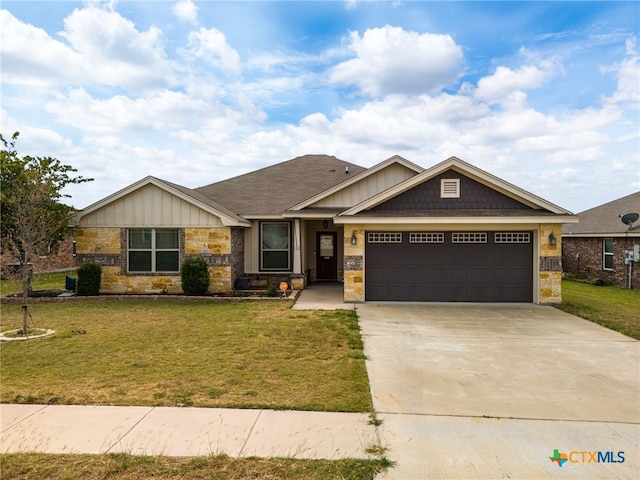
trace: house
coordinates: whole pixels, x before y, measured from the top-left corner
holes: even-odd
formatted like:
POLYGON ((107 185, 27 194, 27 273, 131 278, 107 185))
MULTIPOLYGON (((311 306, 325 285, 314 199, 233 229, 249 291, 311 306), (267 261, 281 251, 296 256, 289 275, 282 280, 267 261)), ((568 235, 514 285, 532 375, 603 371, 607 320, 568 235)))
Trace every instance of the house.
POLYGON ((640 213, 640 191, 582 212, 578 214, 580 224, 565 224, 562 231, 563 245, 563 261, 564 273, 575 274, 604 279, 620 286, 629 287, 629 274, 631 270, 631 288, 640 289, 640 264, 624 262, 628 251, 633 251, 635 245, 640 245, 640 219, 629 225, 622 222, 622 216, 628 213, 640 213))
POLYGON ((328 155, 306 155, 194 190, 149 176, 79 212, 76 225, 77 255, 79 263, 91 261, 103 265, 102 291, 116 293, 181 292, 179 267, 185 258, 199 256, 207 260, 212 278, 210 292, 228 292, 243 285, 287 280, 293 288, 304 288, 308 282, 343 281, 345 303, 377 300, 406 301, 532 302, 543 304, 561 302, 561 224, 578 221, 572 213, 453 156, 427 170, 397 155, 367 169, 328 155))

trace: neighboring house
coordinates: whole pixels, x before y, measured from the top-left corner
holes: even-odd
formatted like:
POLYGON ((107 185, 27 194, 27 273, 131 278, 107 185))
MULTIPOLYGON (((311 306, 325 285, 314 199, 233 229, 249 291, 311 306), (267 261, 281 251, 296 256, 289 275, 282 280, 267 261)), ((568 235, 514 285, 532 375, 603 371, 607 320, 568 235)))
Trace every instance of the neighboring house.
POLYGON ((90 261, 103 265, 102 291, 106 293, 181 292, 179 267, 185 258, 199 255, 210 264, 211 292, 228 292, 251 283, 289 281, 293 288, 304 288, 308 282, 343 281, 345 303, 378 300, 411 301, 470 301, 556 303, 561 301, 561 224, 578 221, 572 213, 454 157, 425 170, 397 155, 367 169, 327 155, 306 155, 224 181, 191 189, 149 176, 83 210, 77 217, 77 250, 79 263, 90 261))
MULTIPOLYGON (((35 273, 43 273, 68 270, 72 270, 76 267, 75 248, 75 243, 73 235, 68 235, 60 242, 57 252, 48 252, 42 255, 32 255, 30 262, 35 273)), ((19 267, 14 265, 19 261, 9 252, 5 251, 0 254, 0 276, 3 278, 14 278, 18 276, 19 267)))
MULTIPOLYGON (((629 286, 629 265, 625 263, 626 252, 640 244, 640 220, 633 223, 631 227, 622 223, 621 216, 630 213, 640 213, 640 191, 632 194, 579 213, 579 224, 569 224, 564 226, 562 231, 563 243, 563 262, 564 272, 568 274, 575 274, 606 279, 620 286, 629 286)), ((640 288, 640 265, 634 262, 631 266, 632 288, 636 289, 640 288)))

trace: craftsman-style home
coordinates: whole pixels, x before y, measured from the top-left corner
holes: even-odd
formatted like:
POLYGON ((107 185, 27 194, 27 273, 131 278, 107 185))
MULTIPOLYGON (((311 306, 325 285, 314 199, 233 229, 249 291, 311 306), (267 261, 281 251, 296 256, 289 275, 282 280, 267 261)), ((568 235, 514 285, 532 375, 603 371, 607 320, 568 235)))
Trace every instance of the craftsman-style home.
POLYGON ((210 265, 212 293, 229 292, 253 283, 286 281, 295 289, 303 288, 310 282, 344 282, 344 302, 384 301, 435 301, 556 303, 561 301, 561 225, 578 221, 572 213, 455 157, 426 169, 396 155, 368 169, 331 156, 306 155, 230 179, 192 189, 149 176, 80 211, 76 220, 77 262, 95 262, 103 265, 102 293, 180 293, 180 267, 185 257, 200 256, 210 265))

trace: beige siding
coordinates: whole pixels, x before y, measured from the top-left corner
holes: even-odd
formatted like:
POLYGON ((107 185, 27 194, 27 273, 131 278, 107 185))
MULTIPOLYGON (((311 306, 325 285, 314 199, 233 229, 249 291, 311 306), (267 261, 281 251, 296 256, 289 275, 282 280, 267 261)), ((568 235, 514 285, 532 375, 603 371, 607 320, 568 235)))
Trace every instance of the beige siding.
POLYGON ((335 193, 323 199, 312 205, 312 207, 352 207, 369 198, 403 181, 416 175, 416 172, 398 164, 393 164, 386 168, 369 176, 358 182, 335 193))
POLYGON ((180 198, 153 185, 148 185, 105 206, 83 217, 80 222, 81 227, 163 227, 202 226, 215 227, 222 226, 220 219, 214 215, 199 208, 180 198))

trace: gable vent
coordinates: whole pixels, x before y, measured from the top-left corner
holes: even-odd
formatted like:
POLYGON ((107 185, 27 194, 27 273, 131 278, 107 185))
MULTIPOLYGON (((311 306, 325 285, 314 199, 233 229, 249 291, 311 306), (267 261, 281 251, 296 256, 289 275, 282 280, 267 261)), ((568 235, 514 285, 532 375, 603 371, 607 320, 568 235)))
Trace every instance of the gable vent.
POLYGON ((460 198, 460 179, 441 179, 441 198, 460 198))

